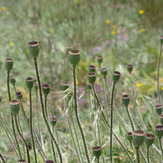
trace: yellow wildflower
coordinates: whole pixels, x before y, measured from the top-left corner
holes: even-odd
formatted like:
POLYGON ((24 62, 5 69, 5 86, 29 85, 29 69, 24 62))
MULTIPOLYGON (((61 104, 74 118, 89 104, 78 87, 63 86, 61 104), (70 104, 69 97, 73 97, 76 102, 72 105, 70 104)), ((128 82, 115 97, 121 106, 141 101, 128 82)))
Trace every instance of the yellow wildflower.
POLYGON ((14 46, 14 43, 11 42, 10 41, 9 46, 13 47, 11 46, 14 46))
POLYGON ((138 83, 137 82, 136 87, 142 87, 144 85, 142 83, 138 83))
POLYGON ((113 25, 112 28, 117 29, 117 26, 115 25, 113 25))
POLYGON ((116 35, 118 33, 115 31, 113 31, 112 30, 111 35, 116 35))
POLYGON ((7 11, 8 10, 7 7, 3 6, 2 9, 2 11, 7 11))
POLYGON ((138 31, 142 33, 146 31, 144 28, 143 28, 138 31))
POLYGON ((107 19, 108 20, 105 20, 106 25, 107 24, 110 24, 111 22, 111 21, 107 19))
POLYGON ((140 10, 137 12, 141 15, 145 14, 144 13, 144 10, 140 10))

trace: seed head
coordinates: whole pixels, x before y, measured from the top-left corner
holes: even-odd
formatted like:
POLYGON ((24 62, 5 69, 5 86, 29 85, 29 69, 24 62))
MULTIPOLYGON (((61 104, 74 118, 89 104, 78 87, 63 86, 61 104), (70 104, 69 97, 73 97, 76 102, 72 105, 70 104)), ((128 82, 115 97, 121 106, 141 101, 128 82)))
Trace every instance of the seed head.
POLYGON ((23 92, 18 91, 20 92, 16 92, 16 94, 17 98, 21 100, 23 96, 22 93, 23 92))
POLYGON ((39 47, 39 43, 37 41, 33 41, 28 43, 29 50, 33 58, 37 58, 39 54, 40 48, 39 47))
POLYGON ((123 104, 127 107, 129 105, 130 99, 129 95, 126 94, 122 96, 122 100, 123 104))
POLYGON ((96 80, 96 74, 94 72, 90 72, 89 74, 88 72, 88 80, 90 84, 94 84, 96 80))
POLYGON ((47 84, 42 84, 42 88, 44 96, 47 96, 49 94, 50 90, 50 86, 47 84))
POLYGON ((148 134, 150 133, 146 134, 145 141, 146 146, 149 147, 153 144, 154 140, 154 135, 152 134, 148 134))
POLYGON ((70 50, 69 53, 69 60, 72 65, 75 66, 79 63, 80 59, 80 51, 78 50, 70 50))
POLYGON ((26 80, 26 85, 29 90, 31 90, 33 87, 34 83, 34 79, 30 77, 29 76, 26 80))
POLYGON ((5 67, 8 73, 9 72, 10 72, 13 67, 13 60, 10 58, 8 58, 7 60, 6 58, 5 67))
POLYGON ((101 155, 101 153, 102 151, 100 146, 96 146, 92 148, 93 154, 96 158, 97 159, 99 159, 101 155))
POLYGON ((105 77, 103 78, 106 78, 108 71, 106 68, 102 68, 101 70, 101 74, 105 77))
POLYGON ((132 141, 135 148, 138 147, 140 147, 144 142, 146 133, 145 135, 144 131, 140 130, 135 130, 137 131, 133 131, 132 136, 132 141))
POLYGON ((114 82, 117 82, 119 79, 121 75, 122 74, 118 71, 114 71, 113 76, 112 78, 114 82))
POLYGON ((158 115, 162 115, 161 114, 163 110, 163 105, 157 105, 156 104, 155 109, 158 114, 158 115))
POLYGON ((97 61, 99 65, 103 62, 103 57, 101 56, 97 56, 97 61))
POLYGON ((159 137, 157 138, 159 138, 163 137, 163 125, 156 125, 155 131, 157 136, 159 137))
POLYGON ((19 100, 15 99, 16 100, 12 100, 10 103, 10 107, 11 113, 15 114, 14 115, 18 114, 20 108, 20 104, 19 100))
POLYGON ((127 67, 128 72, 131 73, 133 69, 133 65, 129 64, 127 67))

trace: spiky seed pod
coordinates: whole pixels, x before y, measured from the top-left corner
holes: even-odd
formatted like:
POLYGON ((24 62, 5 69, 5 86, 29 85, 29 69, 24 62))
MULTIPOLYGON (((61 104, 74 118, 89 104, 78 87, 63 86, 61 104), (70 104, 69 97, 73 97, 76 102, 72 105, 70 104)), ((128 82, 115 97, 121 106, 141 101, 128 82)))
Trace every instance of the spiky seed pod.
POLYGON ((90 65, 89 68, 89 72, 95 72, 96 71, 96 67, 94 65, 90 65))
POLYGON ((117 71, 114 71, 112 78, 114 82, 117 82, 119 79, 121 75, 121 73, 117 71))
POLYGON ((131 73, 133 69, 133 65, 129 64, 127 67, 128 72, 131 73))
POLYGON ((54 163, 54 161, 52 160, 46 160, 45 163, 54 163))
POLYGON ((9 58, 7 60, 6 58, 5 67, 8 72, 11 71, 12 67, 13 69, 13 60, 9 58))
POLYGON ((69 53, 69 60, 72 65, 75 66, 79 63, 80 59, 80 51, 78 50, 70 50, 69 53))
POLYGON ((102 151, 100 146, 96 146, 92 148, 93 154, 96 158, 97 159, 99 159, 101 155, 102 151))
POLYGON ((40 48, 39 47, 39 43, 37 41, 33 41, 28 43, 29 50, 33 58, 37 58, 39 54, 40 48))
POLYGON ((154 142, 154 135, 152 134, 146 134, 145 139, 145 143, 147 147, 150 147, 154 142))
POLYGON ((163 137, 163 125, 156 125, 155 131, 158 138, 159 138, 163 137))
POLYGON ((47 96, 49 94, 50 90, 50 86, 47 84, 42 84, 42 89, 44 96, 47 96))
POLYGON ((34 83, 34 79, 30 77, 29 76, 26 80, 26 85, 29 90, 31 90, 33 87, 34 83))
POLYGON ((103 61, 103 57, 101 56, 97 56, 97 60, 98 64, 101 64, 103 61))
POLYGON ((157 105, 156 104, 155 109, 157 113, 157 114, 161 115, 161 114, 163 110, 163 105, 157 105))
POLYGON ((69 87, 69 86, 68 82, 66 82, 62 84, 62 90, 64 91, 68 89, 69 87))
POLYGON ((20 107, 20 103, 19 100, 15 99, 16 100, 12 100, 10 103, 10 107, 11 113, 14 113, 12 114, 17 115, 19 111, 20 107))
POLYGON ((16 81, 15 77, 14 76, 10 76, 9 79, 10 83, 13 85, 15 85, 16 81))
POLYGON ((89 74, 88 72, 88 80, 90 84, 94 84, 96 80, 96 74, 94 72, 90 72, 89 74))
POLYGON ((87 90, 91 90, 92 88, 91 84, 87 84, 86 89, 87 90))
POLYGON ((127 132, 126 136, 127 140, 132 141, 132 132, 127 132))
POLYGON ((17 99, 20 99, 20 101, 23 97, 22 92, 18 91, 20 92, 16 92, 17 99))
POLYGON ((57 121, 57 117, 55 116, 53 116, 49 118, 50 122, 52 126, 56 126, 55 125, 57 121))
POLYGON ((163 43, 163 36, 160 36, 160 41, 162 45, 163 43))
POLYGON ((102 68, 101 70, 101 74, 106 78, 108 72, 106 68, 102 68))
POLYGON ((160 117, 160 122, 163 126, 163 113, 160 117))
POLYGON ((22 159, 17 161, 19 162, 17 163, 26 163, 26 161, 22 159))
POLYGON ((137 131, 133 131, 132 136, 132 141, 135 148, 140 147, 144 142, 146 133, 145 135, 144 131, 140 130, 135 130, 137 131))
POLYGON ((122 96, 122 101, 125 106, 128 107, 130 100, 130 99, 129 95, 126 94, 122 96))

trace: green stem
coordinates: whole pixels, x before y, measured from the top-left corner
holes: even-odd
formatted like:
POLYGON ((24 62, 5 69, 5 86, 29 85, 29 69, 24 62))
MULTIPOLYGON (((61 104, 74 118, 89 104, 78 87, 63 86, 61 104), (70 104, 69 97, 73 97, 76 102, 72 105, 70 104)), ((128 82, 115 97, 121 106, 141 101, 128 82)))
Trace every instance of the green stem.
POLYGON ((161 138, 159 138, 160 149, 162 154, 163 157, 163 150, 161 140, 161 138))
POLYGON ((32 112, 32 99, 31 90, 30 88, 29 93, 30 107, 30 131, 32 142, 33 149, 34 153, 35 163, 37 163, 37 158, 35 144, 33 132, 33 122, 32 115, 33 117, 32 112))
POLYGON ((0 157, 3 163, 5 163, 6 162, 3 157, 1 153, 0 152, 0 157))
POLYGON ((23 106, 22 100, 20 100, 21 107, 24 118, 25 122, 26 120, 27 125, 29 125, 29 122, 26 114, 23 106))
POLYGON ((99 159, 95 159, 97 160, 97 163, 100 163, 99 159))
POLYGON ((137 163, 140 163, 139 152, 139 147, 136 147, 136 153, 137 159, 137 163))
POLYGON ((149 147, 147 147, 147 162, 150 163, 149 156, 149 147))
POLYGON ((21 131, 20 131, 17 119, 16 115, 15 118, 15 122, 18 132, 24 143, 26 147, 27 155, 28 163, 30 163, 30 157, 29 152, 28 145, 26 141, 23 136, 23 132, 22 134, 21 131))
POLYGON ((113 105, 114 95, 114 91, 116 82, 113 82, 112 92, 111 97, 111 106, 110 110, 111 108, 111 113, 110 126, 110 159, 111 163, 113 162, 112 157, 112 143, 113 145, 112 141, 112 137, 113 133, 112 134, 113 130, 113 105))
POLYGON ((131 125, 133 132, 134 130, 134 126, 129 112, 128 106, 126 106, 127 115, 128 115, 131 125))
POLYGON ((157 72, 157 94, 159 103, 159 105, 161 101, 160 90, 160 80, 159 82, 160 74, 160 68, 161 58, 162 48, 162 44, 161 44, 159 57, 158 58, 157 72))
POLYGON ((45 111, 46 117, 47 118, 48 118, 48 114, 47 105, 47 96, 44 96, 45 111))
POLYGON ((79 127, 83 142, 85 150, 86 156, 88 163, 90 163, 90 161, 88 153, 88 149, 87 149, 85 137, 82 129, 78 115, 77 104, 76 88, 76 66, 73 66, 73 74, 74 88, 74 100, 75 108, 74 106, 75 112, 75 114, 78 126, 79 127))
POLYGON ((38 84, 39 89, 40 99, 42 111, 43 117, 48 130, 51 137, 57 149, 59 155, 60 161, 60 163, 63 163, 61 152, 56 140, 54 137, 49 125, 47 120, 46 117, 44 107, 42 94, 41 83, 39 75, 38 65, 37 62, 37 58, 34 58, 34 62, 36 73, 38 84))
POLYGON ((7 84, 8 96, 9 101, 11 101, 10 86, 9 80, 10 72, 9 70, 7 73, 7 84))
MULTIPOLYGON (((54 146, 52 138, 51 140, 52 150, 55 163, 57 163, 57 161, 55 151, 54 146)), ((54 126, 52 130, 53 130, 53 134, 54 132, 54 126)))

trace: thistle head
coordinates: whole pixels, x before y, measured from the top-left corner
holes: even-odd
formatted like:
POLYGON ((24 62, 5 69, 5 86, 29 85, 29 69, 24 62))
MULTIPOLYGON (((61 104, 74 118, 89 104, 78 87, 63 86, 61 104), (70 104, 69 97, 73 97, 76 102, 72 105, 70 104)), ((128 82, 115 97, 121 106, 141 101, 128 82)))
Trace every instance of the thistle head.
POLYGON ((135 130, 137 131, 133 131, 132 136, 132 141, 135 148, 140 147, 144 142, 146 133, 145 135, 144 131, 140 130, 135 130))
POLYGON ((122 74, 118 71, 114 71, 113 76, 112 75, 113 82, 117 82, 119 79, 121 75, 122 74))
POLYGON ((39 43, 36 41, 31 41, 33 42, 29 42, 28 45, 29 50, 33 58, 37 58, 39 54, 40 48, 39 47, 39 43))
POLYGON ((20 101, 17 99, 13 100, 10 102, 10 109, 12 114, 17 115, 19 111, 20 107, 20 101))
POLYGON ((6 58, 5 67, 8 73, 9 72, 10 72, 13 67, 13 60, 10 58, 8 58, 7 60, 6 58))
POLYGON ((70 50, 69 53, 69 60, 72 65, 75 66, 79 63, 80 59, 80 51, 78 50, 70 50))
POLYGON ((92 148, 93 154, 96 158, 97 159, 99 159, 101 155, 102 150, 100 146, 96 146, 92 148))

